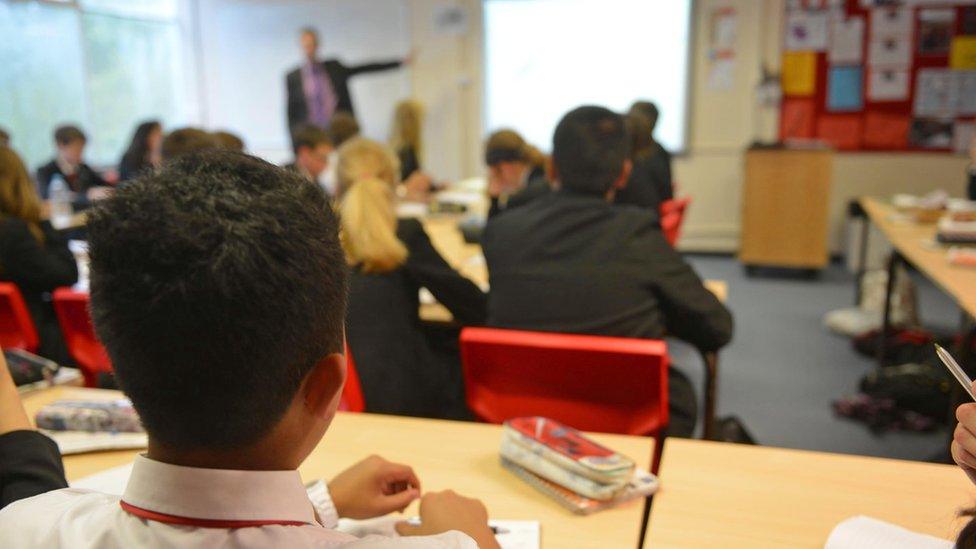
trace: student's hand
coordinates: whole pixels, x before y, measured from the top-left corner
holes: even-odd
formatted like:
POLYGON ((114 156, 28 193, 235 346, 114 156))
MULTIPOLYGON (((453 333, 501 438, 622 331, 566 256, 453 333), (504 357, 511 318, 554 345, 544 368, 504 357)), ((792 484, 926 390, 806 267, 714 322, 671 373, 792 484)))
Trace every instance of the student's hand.
POLYGON ((421 521, 421 525, 414 525, 405 521, 396 524, 396 531, 403 536, 420 536, 435 535, 454 530, 462 532, 473 538, 481 549, 498 549, 499 545, 488 525, 488 514, 484 505, 478 500, 461 496, 451 490, 429 493, 421 499, 419 512, 421 521))
MULTIPOLYGON (((951 446, 951 451, 954 461, 965 471, 972 481, 976 484, 976 403, 968 403, 958 407, 956 411, 956 417, 959 422, 956 428, 951 446)), ((976 382, 973 387, 976 388, 976 382)))
POLYGON ((403 185, 406 192, 406 198, 409 200, 421 200, 427 196, 431 189, 432 183, 430 176, 418 170, 413 172, 407 179, 403 181, 403 185))
POLYGON ((0 352, 0 435, 17 430, 29 430, 33 428, 30 422, 10 373, 4 356, 0 352))
POLYGON ((87 197, 89 201, 95 201, 102 200, 108 198, 112 195, 113 189, 109 187, 98 186, 100 187, 91 187, 87 192, 87 197))
POLYGON ((339 516, 343 518, 360 519, 374 518, 396 511, 402 511, 412 502, 420 496, 420 483, 414 472, 409 466, 393 463, 375 455, 367 458, 339 474, 327 486, 339 516))

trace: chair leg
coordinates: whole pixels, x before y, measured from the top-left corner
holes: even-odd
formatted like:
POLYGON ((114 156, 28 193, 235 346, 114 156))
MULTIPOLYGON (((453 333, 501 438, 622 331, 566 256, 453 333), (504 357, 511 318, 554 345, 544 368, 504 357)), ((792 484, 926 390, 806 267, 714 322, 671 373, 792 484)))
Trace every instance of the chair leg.
POLYGON ((703 439, 710 440, 716 435, 715 430, 715 418, 717 398, 718 368, 718 356, 717 352, 704 352, 702 356, 705 367, 704 396, 703 439))

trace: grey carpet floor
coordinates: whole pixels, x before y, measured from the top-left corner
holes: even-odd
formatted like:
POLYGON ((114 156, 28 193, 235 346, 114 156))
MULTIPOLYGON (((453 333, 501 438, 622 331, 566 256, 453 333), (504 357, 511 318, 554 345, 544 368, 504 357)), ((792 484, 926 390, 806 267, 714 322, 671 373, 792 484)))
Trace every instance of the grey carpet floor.
MULTIPOLYGON (((826 312, 853 304, 854 278, 843 266, 831 264, 816 281, 765 277, 747 278, 737 260, 731 257, 689 256, 689 260, 702 277, 726 280, 729 286, 728 305, 735 316, 736 332, 733 342, 722 351, 718 408, 720 415, 739 416, 761 445, 905 459, 927 460, 943 449, 948 436, 945 430, 932 433, 889 433, 874 435, 863 424, 836 417, 831 410, 831 402, 838 397, 855 393, 859 379, 874 366, 873 361, 856 353, 847 339, 830 333, 823 327, 822 318, 826 312)), ((959 311, 951 300, 924 278, 916 276, 922 320, 927 326, 950 329, 958 324, 959 311)), ((701 362, 694 351, 680 341, 670 341, 672 359, 700 389, 702 376, 701 362)))

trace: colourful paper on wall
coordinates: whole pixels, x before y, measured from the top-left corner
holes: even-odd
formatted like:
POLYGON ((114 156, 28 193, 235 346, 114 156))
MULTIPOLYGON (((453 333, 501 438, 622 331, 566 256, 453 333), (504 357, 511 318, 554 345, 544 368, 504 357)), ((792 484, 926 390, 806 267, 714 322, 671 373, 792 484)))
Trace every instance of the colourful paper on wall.
POLYGON ((868 148, 881 149, 900 149, 907 146, 909 128, 912 120, 906 115, 877 112, 867 112, 864 120, 863 145, 868 148))
POLYGON ((976 69, 976 36, 956 36, 952 41, 949 64, 950 68, 955 69, 976 69))
POLYGON ((861 147, 862 121, 860 116, 842 115, 825 115, 820 117, 817 122, 817 138, 828 143, 838 150, 855 150, 861 147))
POLYGON ((917 74, 913 111, 917 117, 952 117, 956 115, 958 104, 958 78, 956 72, 946 69, 936 68, 918 69, 917 74))
POLYGON ((811 50, 822 51, 827 47, 828 33, 828 19, 826 11, 818 10, 795 10, 786 14, 785 47, 789 51, 804 51, 811 50))
POLYGON ((942 149, 951 148, 953 141, 953 119, 913 119, 909 133, 909 142, 913 147, 932 149, 942 149))
POLYGON ((780 122, 780 136, 781 140, 794 139, 810 139, 814 137, 815 103, 813 99, 785 99, 782 104, 780 122))
POLYGON ((785 52, 783 57, 781 83, 784 94, 790 96, 809 96, 814 94, 816 82, 816 52, 785 52))
POLYGON ((828 51, 828 58, 831 64, 858 64, 862 62, 863 56, 864 17, 853 17, 848 19, 840 18, 833 19, 831 23, 831 38, 828 51))
POLYGON ((831 67, 828 78, 827 109, 833 112, 845 112, 858 111, 863 108, 863 69, 859 66, 845 67, 831 67))
POLYGON ((903 69, 878 69, 872 68, 869 73, 867 92, 867 97, 869 101, 905 101, 909 98, 910 80, 910 71, 903 69))

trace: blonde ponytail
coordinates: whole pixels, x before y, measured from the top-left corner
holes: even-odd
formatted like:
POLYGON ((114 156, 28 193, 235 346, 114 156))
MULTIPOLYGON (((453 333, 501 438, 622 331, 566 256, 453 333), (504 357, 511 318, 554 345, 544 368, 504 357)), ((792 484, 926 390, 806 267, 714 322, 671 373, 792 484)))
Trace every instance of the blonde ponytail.
POLYGON ((397 221, 394 200, 393 189, 390 184, 376 177, 367 177, 351 183, 345 191, 339 204, 340 223, 341 229, 340 238, 348 263, 353 266, 358 266, 366 273, 381 273, 395 270, 405 262, 408 254, 406 247, 396 236, 397 221))

